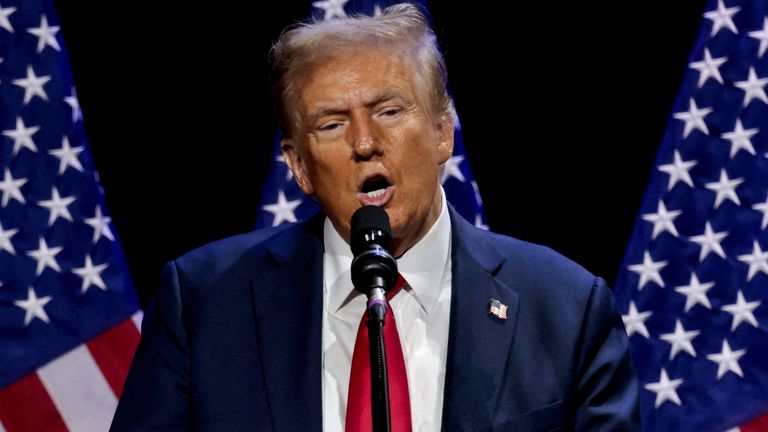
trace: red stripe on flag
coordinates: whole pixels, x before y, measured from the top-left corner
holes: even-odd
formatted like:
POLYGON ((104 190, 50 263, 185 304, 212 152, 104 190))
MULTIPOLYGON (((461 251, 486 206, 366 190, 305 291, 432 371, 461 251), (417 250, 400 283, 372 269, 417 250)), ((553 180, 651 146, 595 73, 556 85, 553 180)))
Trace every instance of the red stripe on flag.
POLYGON ((140 334, 133 321, 129 319, 94 338, 86 344, 93 358, 115 394, 119 398, 122 393, 124 383, 136 348, 140 338, 140 334))
POLYGON ((741 432, 761 432, 768 431, 768 414, 766 414, 753 420, 746 424, 741 426, 740 427, 741 432))
POLYGON ((36 373, 32 373, 0 391, 0 421, 8 432, 47 431, 56 432, 68 430, 56 407, 36 373))

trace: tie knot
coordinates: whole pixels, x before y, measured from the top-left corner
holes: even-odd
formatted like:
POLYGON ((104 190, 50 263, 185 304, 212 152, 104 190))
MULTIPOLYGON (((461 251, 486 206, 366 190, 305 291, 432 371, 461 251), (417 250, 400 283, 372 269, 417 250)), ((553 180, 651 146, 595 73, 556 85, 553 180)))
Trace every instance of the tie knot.
POLYGON ((393 288, 388 292, 386 296, 388 301, 392 299, 403 287, 405 285, 405 281, 403 277, 400 273, 398 273, 398 277, 396 282, 393 288))

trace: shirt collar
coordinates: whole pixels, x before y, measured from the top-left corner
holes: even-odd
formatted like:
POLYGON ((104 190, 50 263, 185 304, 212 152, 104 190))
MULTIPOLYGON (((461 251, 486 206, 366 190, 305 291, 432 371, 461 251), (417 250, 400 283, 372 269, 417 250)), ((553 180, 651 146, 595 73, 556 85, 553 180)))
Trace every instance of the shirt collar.
MULTIPOLYGON (((424 237, 397 260, 399 272, 407 282, 406 290, 410 291, 425 312, 429 314, 438 298, 450 257, 451 241, 451 224, 444 192, 441 186, 441 214, 424 237)), ((349 301, 358 295, 351 282, 350 268, 353 257, 349 246, 334 228, 327 216, 324 225, 324 243, 325 247, 324 266, 324 284, 328 297, 328 309, 332 314, 345 306, 349 301)))

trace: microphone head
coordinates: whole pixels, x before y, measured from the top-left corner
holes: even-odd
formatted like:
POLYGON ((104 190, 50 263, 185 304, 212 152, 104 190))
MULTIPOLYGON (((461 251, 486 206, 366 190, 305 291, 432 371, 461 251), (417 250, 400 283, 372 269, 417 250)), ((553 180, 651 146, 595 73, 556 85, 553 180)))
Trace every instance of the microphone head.
POLYGON ((392 242, 390 222, 387 213, 382 208, 375 206, 364 206, 354 213, 351 220, 350 243, 354 258, 351 265, 351 275, 353 283, 356 289, 366 294, 370 300, 375 288, 388 291, 394 287, 397 277, 397 263, 392 254, 393 243, 392 242))
POLYGON ((385 210, 377 206, 365 206, 358 209, 353 215, 351 220, 350 241, 350 245, 354 256, 357 256, 372 244, 378 244, 391 254, 393 245, 392 243, 391 228, 389 218, 385 210))

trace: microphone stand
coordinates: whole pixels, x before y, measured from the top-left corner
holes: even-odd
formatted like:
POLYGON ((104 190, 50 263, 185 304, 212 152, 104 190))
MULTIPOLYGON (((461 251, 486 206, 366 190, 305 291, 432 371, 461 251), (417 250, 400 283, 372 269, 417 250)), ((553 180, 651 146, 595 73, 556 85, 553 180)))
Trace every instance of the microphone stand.
POLYGON ((372 288, 370 299, 368 303, 368 318, 367 322, 370 356, 372 419, 372 432, 390 432, 391 427, 386 350, 383 328, 387 309, 387 305, 384 288, 372 288))
POLYGON ((367 324, 369 340, 371 389, 371 415, 373 432, 390 432, 391 425, 386 351, 383 328, 388 307, 386 291, 394 286, 397 279, 397 263, 392 254, 393 245, 389 219, 385 210, 374 206, 364 206, 354 212, 350 225, 350 244, 354 257, 351 266, 351 274, 354 287, 368 296, 367 308, 368 312, 367 324))

